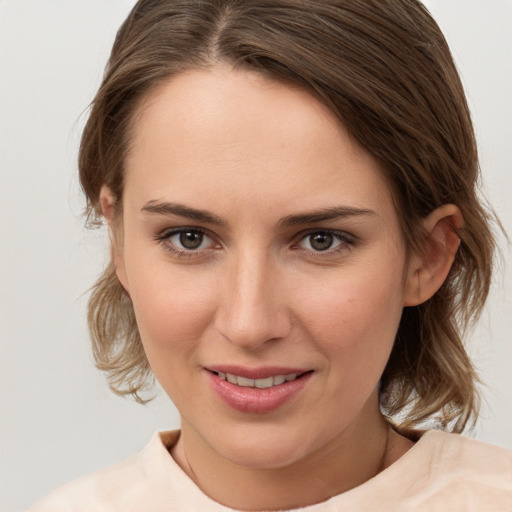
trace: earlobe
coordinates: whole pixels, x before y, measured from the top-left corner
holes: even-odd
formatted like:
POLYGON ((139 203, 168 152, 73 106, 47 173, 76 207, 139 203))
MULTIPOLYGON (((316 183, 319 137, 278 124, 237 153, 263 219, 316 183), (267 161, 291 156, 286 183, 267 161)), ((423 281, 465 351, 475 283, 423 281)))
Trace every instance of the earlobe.
POLYGON ((432 297, 442 285, 446 279, 454 261, 460 242, 457 230, 463 227, 463 218, 459 208, 451 204, 447 204, 436 209, 423 220, 423 226, 427 234, 424 244, 424 249, 421 254, 416 254, 411 257, 408 268, 408 273, 404 293, 404 306, 414 306, 420 304, 432 297))
POLYGON ((111 189, 107 185, 103 185, 100 190, 99 201, 102 213, 105 220, 108 225, 111 226, 114 220, 115 212, 116 199, 111 189))

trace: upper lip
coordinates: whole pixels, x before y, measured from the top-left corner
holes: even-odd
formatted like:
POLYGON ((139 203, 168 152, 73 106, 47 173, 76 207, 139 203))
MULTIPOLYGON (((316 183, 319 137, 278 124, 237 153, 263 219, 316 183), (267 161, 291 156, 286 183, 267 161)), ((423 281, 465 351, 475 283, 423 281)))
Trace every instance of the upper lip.
POLYGON ((217 365, 205 366, 206 369, 212 372, 230 374, 251 379, 262 379, 279 375, 302 374, 311 370, 311 368, 289 367, 279 366, 249 367, 234 365, 224 365, 217 365))

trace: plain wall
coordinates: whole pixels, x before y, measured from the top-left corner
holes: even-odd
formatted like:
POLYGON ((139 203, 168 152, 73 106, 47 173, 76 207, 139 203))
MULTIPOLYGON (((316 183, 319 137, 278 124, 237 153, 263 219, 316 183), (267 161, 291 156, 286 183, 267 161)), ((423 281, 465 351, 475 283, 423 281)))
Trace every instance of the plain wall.
MULTIPOLYGON (((134 2, 130 0, 0 0, 0 414, 0 512, 20 511, 54 487, 77 476, 124 459, 142 448, 155 430, 176 428, 179 424, 177 413, 163 393, 146 408, 110 393, 101 374, 93 367, 85 321, 87 291, 107 259, 105 230, 87 232, 80 217, 83 204, 76 175, 76 151, 86 108, 95 93, 116 31, 134 2)), ((485 193, 493 204, 508 232, 512 234, 512 30, 512 2, 508 0, 431 0, 426 2, 445 32, 463 76, 473 114, 481 153, 485 193)), ((496 277, 488 307, 468 344, 485 383, 485 405, 481 422, 472 436, 512 449, 512 285, 511 252, 502 239, 503 263, 496 277)))

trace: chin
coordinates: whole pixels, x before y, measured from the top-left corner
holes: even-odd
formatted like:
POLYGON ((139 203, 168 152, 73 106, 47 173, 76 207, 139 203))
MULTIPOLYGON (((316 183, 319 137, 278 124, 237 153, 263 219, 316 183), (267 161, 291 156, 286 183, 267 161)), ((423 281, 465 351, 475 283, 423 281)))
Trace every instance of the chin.
POLYGON ((241 429, 222 441, 217 437, 211 445, 220 456, 231 463, 244 467, 255 469, 276 469, 292 465, 302 459, 315 450, 311 443, 312 439, 307 433, 291 432, 287 429, 286 433, 280 428, 261 426, 251 429, 241 429), (309 439, 309 443, 305 445, 305 439, 309 439))
POLYGON ((273 469, 277 469, 292 465, 302 458, 296 447, 286 447, 281 445, 278 449, 274 444, 267 446, 249 444, 246 442, 244 446, 236 447, 222 455, 226 460, 233 464, 248 468, 266 470, 273 469))

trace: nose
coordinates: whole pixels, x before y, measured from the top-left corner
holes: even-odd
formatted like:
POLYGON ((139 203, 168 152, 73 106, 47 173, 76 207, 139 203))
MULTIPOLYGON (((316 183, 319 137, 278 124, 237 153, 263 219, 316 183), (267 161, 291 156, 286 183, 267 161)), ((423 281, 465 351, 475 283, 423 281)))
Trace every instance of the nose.
POLYGON ((258 349, 268 342, 278 340, 287 336, 291 329, 292 321, 283 284, 283 277, 276 263, 272 264, 269 257, 263 254, 258 255, 252 254, 237 259, 230 267, 219 287, 221 293, 220 304, 216 314, 215 325, 216 330, 226 339, 233 344, 246 349, 258 349))

